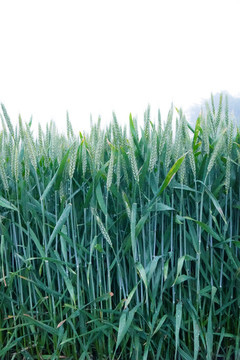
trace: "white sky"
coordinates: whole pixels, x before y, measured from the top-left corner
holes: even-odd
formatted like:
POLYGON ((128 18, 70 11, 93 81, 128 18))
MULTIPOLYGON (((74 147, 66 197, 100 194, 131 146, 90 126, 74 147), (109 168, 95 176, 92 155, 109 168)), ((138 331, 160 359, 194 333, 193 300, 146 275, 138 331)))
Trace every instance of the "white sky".
POLYGON ((186 108, 192 103, 209 97, 211 92, 226 90, 234 95, 240 92, 240 49, 239 45, 240 27, 240 0, 232 0, 188 0, 140 1, 88 0, 82 1, 38 0, 0 0, 0 102, 4 103, 13 122, 17 121, 19 112, 25 122, 33 115, 34 128, 40 121, 43 125, 52 119, 56 122, 59 130, 65 131, 66 110, 69 111, 70 118, 76 131, 88 130, 91 112, 95 122, 100 114, 104 125, 111 120, 113 109, 121 123, 128 123, 129 113, 141 120, 145 109, 149 103, 153 120, 157 118, 157 109, 160 108, 164 120, 172 100, 176 107, 186 108))

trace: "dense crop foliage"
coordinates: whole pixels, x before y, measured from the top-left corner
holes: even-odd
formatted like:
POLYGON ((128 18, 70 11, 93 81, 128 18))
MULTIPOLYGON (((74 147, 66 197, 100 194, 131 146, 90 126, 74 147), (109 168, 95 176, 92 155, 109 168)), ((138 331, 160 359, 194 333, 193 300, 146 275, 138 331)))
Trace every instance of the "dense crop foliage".
POLYGON ((214 103, 208 105, 198 119, 194 130, 189 126, 181 110, 177 111, 176 135, 173 134, 173 106, 163 127, 159 111, 157 124, 151 123, 149 107, 144 114, 144 129, 139 132, 136 122, 130 115, 129 133, 118 124, 115 114, 108 129, 102 130, 99 122, 92 126, 90 134, 75 136, 67 115, 67 136, 60 136, 53 122, 43 131, 40 125, 37 140, 32 136, 31 123, 23 124, 21 117, 15 130, 2 104, 2 129, 0 135, 0 359, 157 359, 240 359, 240 245, 239 236, 240 184, 239 179, 240 149, 240 136, 220 97, 218 110, 214 108, 214 103))

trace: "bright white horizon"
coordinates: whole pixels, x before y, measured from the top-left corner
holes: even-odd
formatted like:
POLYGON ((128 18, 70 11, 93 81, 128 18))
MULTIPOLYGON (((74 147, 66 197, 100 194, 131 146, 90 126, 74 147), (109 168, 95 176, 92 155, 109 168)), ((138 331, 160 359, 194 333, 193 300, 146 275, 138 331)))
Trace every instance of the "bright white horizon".
POLYGON ((144 111, 150 103, 152 120, 157 119, 157 109, 160 108, 164 121, 172 102, 185 110, 192 104, 210 96, 211 92, 226 90, 234 95, 239 94, 240 74, 239 68, 240 60, 239 42, 240 26, 239 20, 240 4, 238 0, 218 1, 171 0, 167 1, 105 1, 55 1, 12 0, 0 3, 1 19, 0 23, 1 43, 0 68, 0 100, 6 107, 12 121, 16 123, 20 112, 24 121, 29 121, 32 114, 35 129, 39 121, 43 126, 52 119, 56 122, 59 131, 65 131, 67 109, 75 131, 88 131, 90 124, 90 112, 94 122, 101 116, 103 125, 110 122, 114 110, 120 123, 128 123, 129 113, 142 121, 144 111))

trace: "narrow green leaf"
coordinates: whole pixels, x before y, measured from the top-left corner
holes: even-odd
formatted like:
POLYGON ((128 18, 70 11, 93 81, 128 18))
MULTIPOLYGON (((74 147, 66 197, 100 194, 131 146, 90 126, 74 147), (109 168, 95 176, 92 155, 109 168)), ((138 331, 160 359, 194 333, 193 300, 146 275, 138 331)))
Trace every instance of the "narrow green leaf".
POLYGON ((179 350, 179 355, 180 355, 182 360, 192 360, 192 356, 187 353, 182 349, 179 347, 178 352, 179 350))
POLYGON ((52 334, 53 335, 58 335, 58 330, 46 324, 35 319, 29 315, 27 314, 23 314, 23 319, 27 319, 28 322, 40 328, 48 333, 52 334))
POLYGON ((208 318, 208 323, 206 336, 207 352, 207 360, 211 360, 212 359, 213 343, 213 337, 212 320, 212 308, 210 308, 210 310, 208 318))
POLYGON ((164 265, 164 280, 165 282, 168 276, 168 274, 169 264, 170 258, 168 259, 167 260, 164 265))
POLYGON ((34 232, 30 227, 30 235, 38 250, 42 258, 45 257, 44 249, 43 248, 34 232))
POLYGON ((212 193, 208 188, 202 181, 198 180, 199 184, 200 182, 204 187, 206 192, 209 196, 213 203, 216 209, 219 213, 225 223, 226 224, 227 224, 227 220, 226 219, 219 203, 215 197, 212 193))
POLYGON ((186 153, 178 159, 169 171, 164 181, 161 186, 157 195, 159 197, 166 188, 169 184, 175 175, 176 173, 179 169, 186 156, 187 153, 186 153))
POLYGON ((190 276, 186 275, 182 275, 178 276, 178 277, 174 283, 176 285, 177 285, 187 280, 194 280, 194 278, 190 276))
POLYGON ((43 193, 40 199, 40 200, 44 200, 47 196, 51 189, 54 184, 57 177, 58 171, 56 171, 56 172, 49 183, 48 184, 43 193))
POLYGON ((87 271, 87 283, 89 287, 90 277, 90 272, 92 268, 92 255, 95 248, 95 245, 97 240, 97 236, 96 235, 91 243, 90 248, 90 254, 88 266, 87 271))
MULTIPOLYGON (((64 238, 62 234, 60 237, 61 248, 61 252, 65 261, 66 263, 68 259, 67 252, 67 246, 65 238, 64 238)), ((67 229, 66 225, 63 225, 62 228, 61 232, 66 235, 67 235, 67 229)))
POLYGON ((166 313, 165 315, 163 315, 155 329, 153 333, 154 336, 160 329, 166 320, 168 316, 166 313))
POLYGON ((120 318, 119 322, 118 333, 117 340, 116 349, 118 348, 125 335, 127 330, 126 329, 126 317, 127 319, 126 315, 128 311, 129 310, 124 310, 120 318))
POLYGON ((68 217, 72 207, 72 205, 70 202, 65 208, 62 214, 57 222, 55 227, 50 237, 49 242, 47 246, 46 253, 48 252, 51 246, 51 245, 55 238, 57 234, 61 231, 62 227, 67 220, 68 217))
POLYGON ((178 259, 177 268, 177 272, 176 277, 172 286, 176 284, 178 280, 178 283, 180 283, 190 278, 192 278, 184 275, 182 275, 182 276, 179 281, 178 279, 180 274, 182 270, 183 265, 185 260, 194 260, 196 259, 188 255, 186 255, 182 256, 182 257, 178 259))
POLYGON ((4 198, 0 196, 0 206, 8 209, 18 211, 18 209, 12 204, 7 200, 4 198))
POLYGON ((194 360, 197 360, 198 359, 199 347, 199 339, 200 331, 199 326, 196 320, 193 317, 193 322, 194 338, 194 360))
POLYGON ((124 307, 127 308, 131 301, 133 296, 135 293, 138 286, 140 282, 138 282, 131 291, 128 296, 125 302, 125 303, 124 307))
POLYGON ((75 294, 74 287, 71 281, 68 277, 65 271, 62 266, 58 266, 58 270, 59 272, 62 276, 66 285, 68 291, 73 302, 74 304, 76 300, 75 294))
POLYGON ((116 351, 120 344, 127 332, 133 320, 135 314, 138 309, 141 305, 142 304, 138 304, 129 312, 128 310, 124 310, 120 318, 119 325, 117 340, 116 348, 115 351, 116 351), (127 316, 128 313, 128 318, 127 316))
POLYGON ((175 334, 175 360, 177 360, 177 356, 179 345, 179 336, 181 324, 182 318, 182 302, 178 302, 176 306, 176 317, 175 334))
POLYGON ((98 185, 96 188, 96 196, 101 209, 106 217, 107 213, 106 202, 104 200, 101 187, 99 182, 98 185))
POLYGON ((137 254, 136 237, 136 219, 137 205, 135 202, 132 206, 131 217, 131 239, 132 251, 134 260, 135 262, 137 258, 137 254))
POLYGON ((63 176, 65 168, 65 165, 67 161, 69 155, 70 149, 70 147, 66 152, 66 153, 62 159, 57 172, 57 176, 55 180, 55 190, 59 190, 60 186, 63 176))
POLYGON ((141 263, 138 262, 136 265, 136 267, 140 275, 140 276, 142 279, 145 286, 147 292, 148 286, 148 285, 146 273, 144 268, 141 263))
POLYGON ((175 211, 177 210, 165 204, 161 203, 158 202, 155 207, 153 205, 151 209, 148 210, 151 211, 155 211, 159 212, 166 211, 175 211))
POLYGON ((183 190, 191 192, 196 192, 196 190, 189 187, 189 186, 181 184, 177 185, 176 185, 172 188, 176 189, 183 190))
POLYGON ((222 241, 221 237, 211 228, 206 224, 202 222, 196 220, 190 217, 186 216, 185 215, 184 219, 190 220, 195 222, 202 228, 215 238, 216 240, 221 241, 222 241))
POLYGON ((151 208, 155 201, 163 192, 170 183, 173 178, 179 169, 186 156, 187 153, 186 152, 183 156, 178 159, 169 171, 165 179, 162 184, 157 193, 150 202, 148 206, 148 210, 151 208))
POLYGON ((147 269, 149 270, 146 270, 147 274, 147 282, 149 283, 156 269, 158 262, 161 257, 162 256, 155 256, 152 261, 148 264, 147 269))
POLYGON ((193 150, 194 153, 197 150, 198 146, 197 142, 199 133, 201 129, 201 114, 197 119, 195 127, 194 135, 192 144, 193 150))

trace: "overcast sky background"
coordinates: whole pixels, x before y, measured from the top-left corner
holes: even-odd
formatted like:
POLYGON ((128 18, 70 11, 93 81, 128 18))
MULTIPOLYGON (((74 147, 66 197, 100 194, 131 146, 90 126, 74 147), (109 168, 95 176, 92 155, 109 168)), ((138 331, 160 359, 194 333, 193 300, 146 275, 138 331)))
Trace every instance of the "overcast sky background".
POLYGON ((211 92, 226 90, 235 95, 240 93, 240 49, 239 45, 240 29, 240 0, 200 0, 136 1, 132 0, 122 1, 106 0, 88 1, 34 0, 0 1, 0 102, 4 103, 13 122, 17 122, 19 112, 25 121, 29 121, 32 114, 34 128, 39 121, 44 125, 52 119, 56 122, 60 131, 65 131, 66 111, 68 110, 75 131, 89 130, 90 112, 95 122, 100 114, 103 125, 110 122, 114 110, 120 123, 128 123, 129 112, 142 121, 145 108, 150 104, 152 120, 156 119, 159 107, 164 120, 172 100, 176 107, 186 109, 193 103, 209 97, 211 92))

